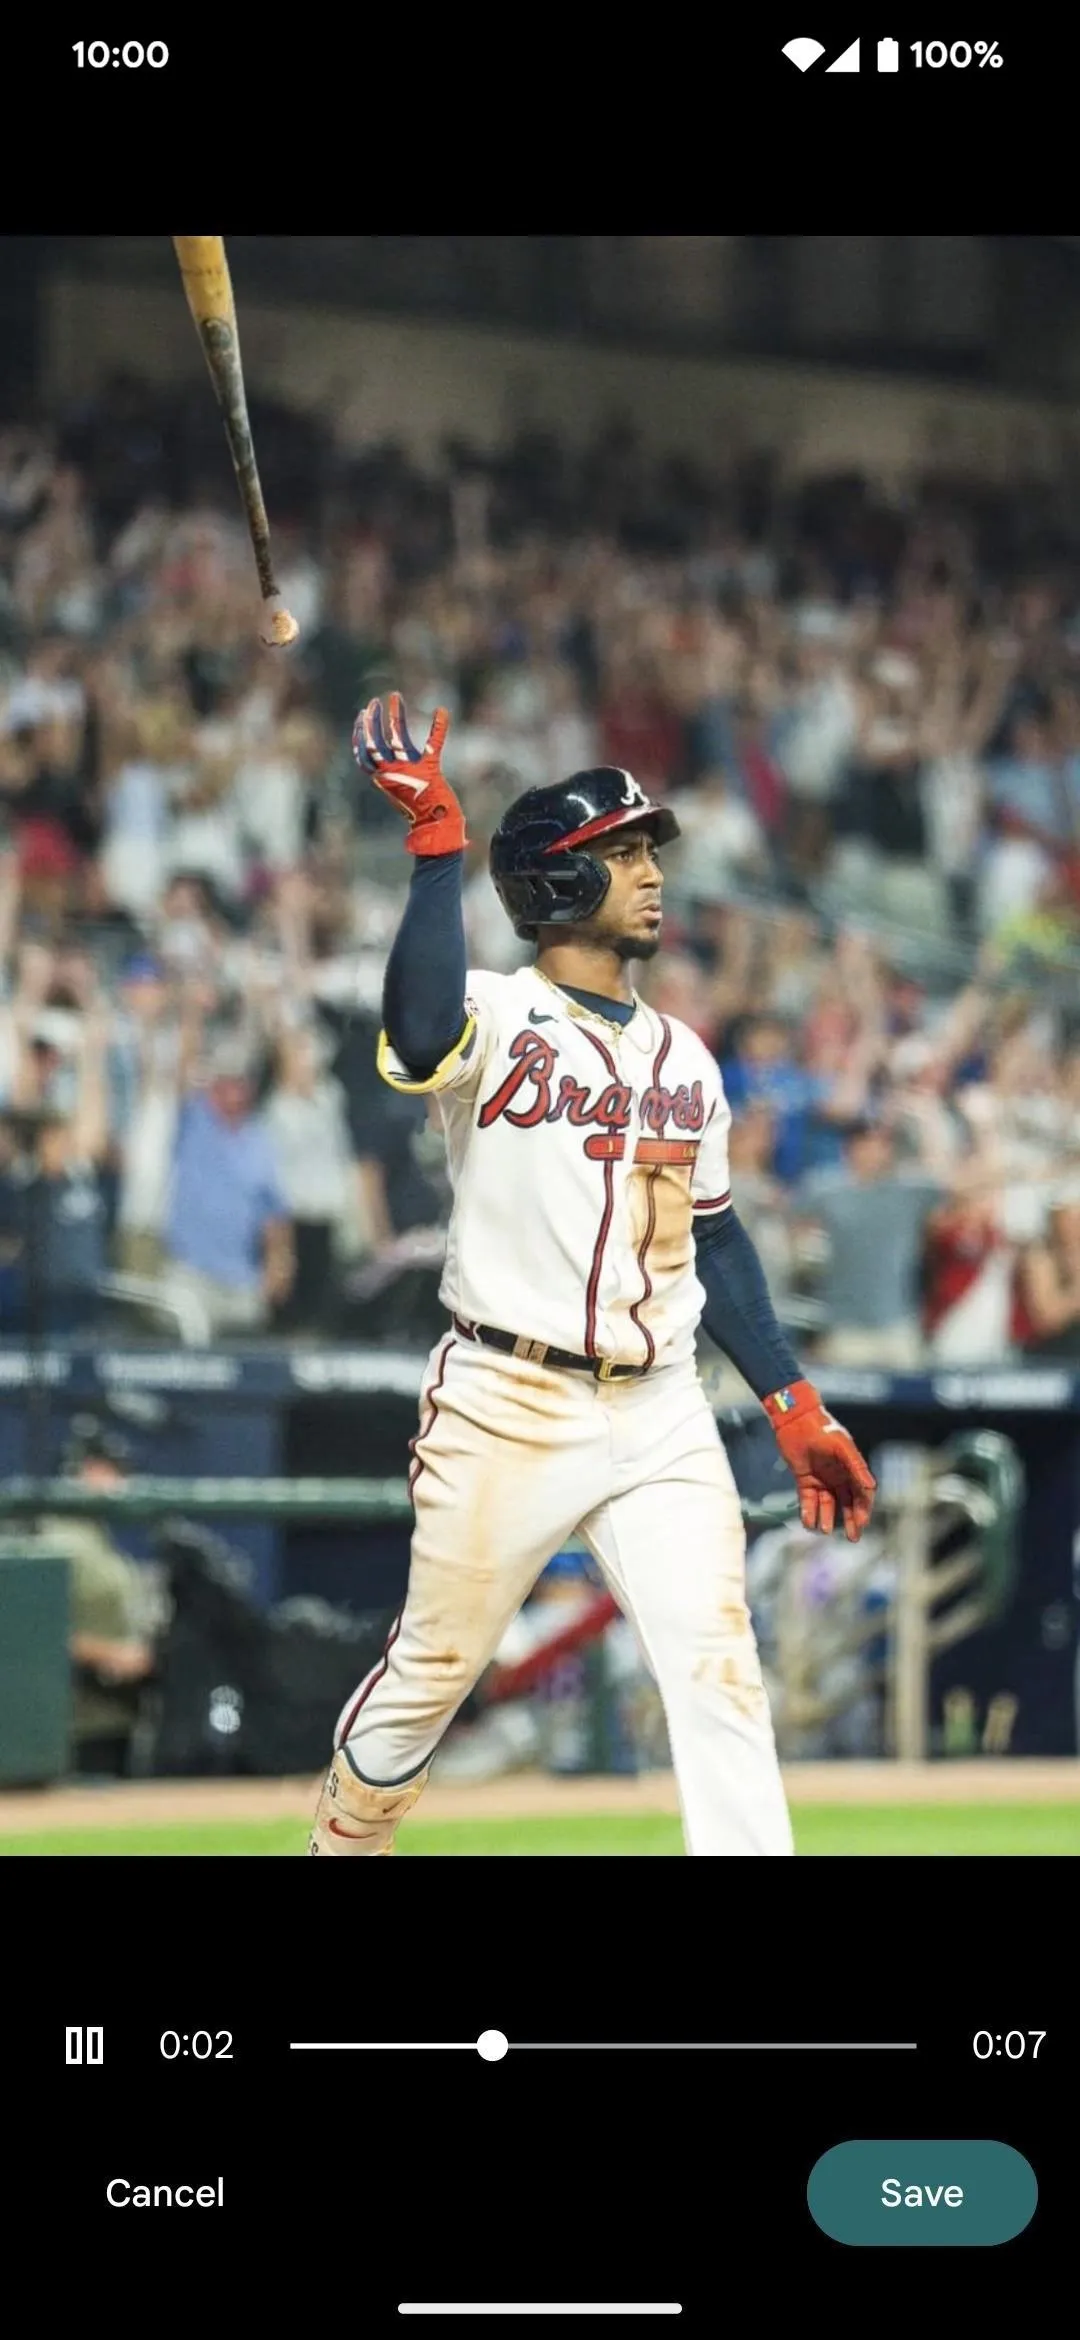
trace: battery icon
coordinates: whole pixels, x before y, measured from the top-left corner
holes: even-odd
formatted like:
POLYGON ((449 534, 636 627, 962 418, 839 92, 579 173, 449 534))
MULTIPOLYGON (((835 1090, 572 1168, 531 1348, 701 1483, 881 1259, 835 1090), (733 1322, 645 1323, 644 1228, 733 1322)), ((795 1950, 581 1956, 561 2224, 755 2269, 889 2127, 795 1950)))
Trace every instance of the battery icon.
POLYGON ((882 39, 877 44, 877 70, 882 73, 897 73, 899 68, 899 55, 898 44, 895 39, 882 39))

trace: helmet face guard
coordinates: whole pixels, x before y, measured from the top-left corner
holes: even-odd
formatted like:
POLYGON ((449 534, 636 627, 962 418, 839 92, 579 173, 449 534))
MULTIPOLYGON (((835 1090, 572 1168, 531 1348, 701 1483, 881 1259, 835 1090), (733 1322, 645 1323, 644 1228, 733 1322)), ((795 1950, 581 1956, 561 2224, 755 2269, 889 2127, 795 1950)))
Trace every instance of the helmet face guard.
POLYGON ((645 827, 661 846, 680 834, 675 816, 665 807, 652 803, 629 773, 610 766, 571 776, 554 788, 530 790, 509 808, 491 842, 490 871, 500 899, 520 939, 534 940, 541 925, 567 926, 590 919, 603 904, 611 883, 610 864, 587 850, 593 840, 625 827, 645 827))
POLYGON ((610 869, 604 862, 584 852, 564 852, 495 884, 517 934, 524 939, 535 939, 539 925, 569 925, 591 918, 601 905, 610 887, 610 869))

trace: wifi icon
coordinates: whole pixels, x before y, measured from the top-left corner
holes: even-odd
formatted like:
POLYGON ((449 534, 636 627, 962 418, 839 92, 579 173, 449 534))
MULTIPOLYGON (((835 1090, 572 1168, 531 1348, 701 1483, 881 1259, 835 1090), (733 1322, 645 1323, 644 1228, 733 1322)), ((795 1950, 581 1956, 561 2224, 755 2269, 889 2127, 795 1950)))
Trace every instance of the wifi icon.
POLYGON ((812 38, 799 38, 791 41, 784 46, 782 52, 797 68, 802 74, 824 53, 824 45, 812 38))

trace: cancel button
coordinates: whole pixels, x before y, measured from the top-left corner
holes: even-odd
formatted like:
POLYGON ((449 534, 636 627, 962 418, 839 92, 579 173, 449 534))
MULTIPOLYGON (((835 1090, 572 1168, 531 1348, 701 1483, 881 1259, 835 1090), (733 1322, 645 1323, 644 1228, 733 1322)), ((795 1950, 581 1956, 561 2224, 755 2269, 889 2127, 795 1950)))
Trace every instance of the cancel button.
POLYGON ((157 2183, 140 2181, 122 2177, 111 2178, 106 2184, 106 2202, 112 2207, 158 2208, 223 2207, 223 2177, 197 2185, 191 2183, 157 2183))
POLYGON ((806 2203, 818 2227, 835 2240, 853 2246, 994 2246, 1010 2240, 1028 2226, 1037 2206, 1038 2188, 1034 2171, 1019 2151, 999 2141, 852 2140, 833 2147, 816 2162, 808 2182, 806 2203))

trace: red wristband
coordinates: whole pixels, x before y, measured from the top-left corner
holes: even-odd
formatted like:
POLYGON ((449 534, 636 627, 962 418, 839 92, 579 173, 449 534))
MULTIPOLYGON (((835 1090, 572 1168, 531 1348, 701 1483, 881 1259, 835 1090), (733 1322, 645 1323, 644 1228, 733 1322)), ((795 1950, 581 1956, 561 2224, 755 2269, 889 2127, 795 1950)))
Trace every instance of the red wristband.
POLYGON ((800 1379, 774 1392, 761 1401, 768 1417, 775 1430, 809 1412, 823 1407, 820 1394, 809 1380, 800 1379))
POLYGON ((419 817, 406 838, 406 849, 415 856, 424 857, 441 856, 464 850, 467 843, 464 814, 454 799, 447 805, 438 805, 426 816, 419 817))

